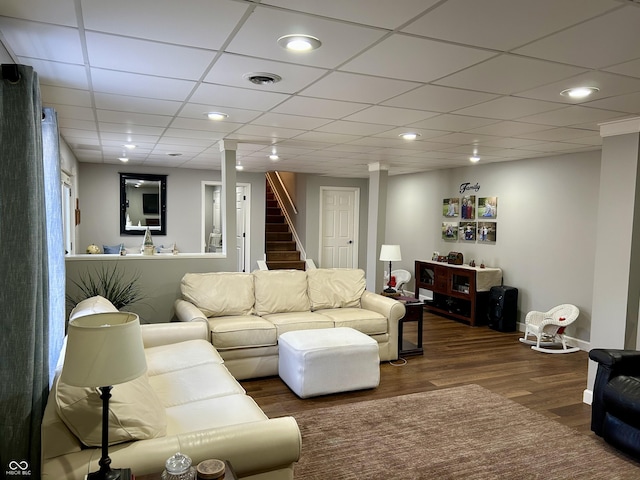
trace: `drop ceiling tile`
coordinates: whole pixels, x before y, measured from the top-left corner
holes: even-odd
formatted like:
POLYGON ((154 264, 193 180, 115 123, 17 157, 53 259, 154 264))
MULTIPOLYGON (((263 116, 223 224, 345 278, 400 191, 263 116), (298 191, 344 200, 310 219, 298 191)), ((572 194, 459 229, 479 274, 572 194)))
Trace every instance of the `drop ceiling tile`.
POLYGON ((106 110, 111 110, 131 112, 155 115, 168 115, 172 116, 176 114, 182 104, 177 101, 136 97, 104 93, 95 93, 94 96, 96 108, 106 110))
POLYGON ((584 145, 575 144, 571 143, 557 142, 546 142, 538 144, 529 146, 528 145, 527 149, 532 151, 547 152, 557 152, 566 153, 570 150, 580 150, 585 149, 584 145))
POLYGON ((578 123, 599 122, 614 118, 620 116, 620 113, 611 111, 585 107, 581 106, 570 106, 561 109, 524 117, 518 120, 526 122, 542 124, 559 127, 577 125, 578 123))
POLYGON ((440 85, 508 95, 536 87, 540 85, 559 80, 582 73, 585 69, 507 54, 501 55, 435 82, 440 85))
POLYGON ((359 122, 343 121, 339 120, 317 128, 314 131, 334 133, 343 133, 353 135, 375 135, 393 129, 393 126, 359 122))
POLYGON ((640 42, 640 9, 634 6, 629 5, 544 38, 518 49, 514 51, 519 54, 590 68, 601 68, 636 59, 638 55, 638 46, 640 42), (606 34, 596 34, 596 32, 606 32, 606 34))
POLYGON ((245 125, 234 132, 238 134, 268 137, 275 141, 283 139, 295 137, 305 132, 304 130, 296 129, 287 129, 280 127, 275 127, 255 125, 245 125))
POLYGON ((89 88, 85 67, 81 65, 75 65, 34 59, 22 57, 18 57, 19 63, 32 66, 38 74, 39 81, 41 85, 56 86, 66 88, 88 90, 89 88))
POLYGON ((83 65, 84 61, 82 50, 79 41, 79 33, 77 29, 9 18, 0 16, 0 31, 6 41, 10 44, 14 54, 18 56, 41 60, 55 61, 83 65))
POLYGON ((640 114, 640 92, 634 93, 607 98, 586 103, 585 106, 604 109, 608 110, 612 110, 634 114, 640 114))
POLYGON ((90 108, 92 106, 90 93, 88 90, 74 89, 59 87, 48 85, 41 85, 40 88, 42 101, 45 106, 48 104, 62 104, 76 106, 86 107, 90 108))
POLYGON ((609 67, 604 69, 611 72, 635 77, 640 78, 640 59, 636 59, 630 61, 615 65, 609 67))
POLYGON ((508 96, 504 96, 484 103, 461 109, 456 111, 458 114, 492 118, 504 120, 513 120, 525 116, 557 109, 563 108, 564 104, 508 96))
POLYGON ((113 123, 119 123, 129 125, 142 125, 166 127, 171 120, 171 117, 158 115, 140 114, 131 112, 125 112, 106 110, 97 110, 97 117, 100 122, 113 123))
POLYGON ((351 135, 336 133, 323 132, 315 131, 311 131, 302 134, 296 137, 296 140, 306 141, 313 142, 336 143, 345 143, 351 141, 359 137, 356 135, 351 135))
POLYGON ((97 126, 95 121, 90 120, 86 120, 66 119, 58 116, 58 125, 60 129, 64 128, 70 130, 79 130, 92 131, 97 132, 97 126))
POLYGON ((497 137, 493 140, 487 140, 483 141, 481 145, 485 146, 494 147, 498 147, 506 149, 520 148, 535 144, 540 143, 539 140, 528 139, 518 138, 507 138, 497 137))
POLYGON ((341 101, 311 98, 299 96, 295 96, 284 102, 273 109, 273 112, 278 113, 333 119, 338 119, 352 114, 365 108, 367 105, 363 104, 341 101))
POLYGON ((217 105, 241 109, 254 110, 268 110, 287 99, 289 95, 271 92, 264 92, 248 89, 203 83, 199 85, 194 93, 190 98, 190 102, 204 104, 217 105))
POLYGON ((242 123, 224 122, 216 122, 206 119, 201 119, 177 117, 171 122, 171 127, 179 129, 189 129, 212 132, 219 132, 230 133, 236 130, 242 126, 242 123))
POLYGON ((387 130, 375 135, 377 137, 384 137, 396 139, 401 142, 400 145, 403 145, 407 148, 414 148, 413 145, 418 144, 427 139, 441 136, 450 132, 443 131, 413 128, 394 128, 396 129, 387 130), (400 138, 400 136, 408 131, 419 134, 419 138, 417 141, 400 138))
POLYGON ((91 32, 86 32, 86 39, 89 62, 92 67, 116 70, 156 76, 189 80, 199 80, 213 60, 216 52, 212 51, 143 40, 91 32), (112 55, 114 51, 118 52, 117 56, 112 55))
POLYGON ((485 141, 495 140, 495 137, 487 135, 468 133, 450 133, 450 134, 439 136, 432 139, 433 141, 442 143, 455 144, 468 145, 481 143, 485 141))
POLYGON ((344 118, 344 120, 383 124, 406 125, 435 116, 440 115, 436 112, 429 112, 422 110, 416 110, 376 105, 367 108, 344 118))
POLYGON ((83 143, 88 143, 89 141, 93 141, 97 143, 99 139, 97 131, 82 129, 77 129, 64 127, 60 127, 60 131, 64 136, 69 138, 74 139, 83 143))
POLYGON ((417 89, 399 96, 383 103, 383 105, 403 108, 416 109, 446 113, 472 105, 488 101, 497 97, 497 95, 479 92, 430 85, 426 85, 417 89))
POLYGON ((292 94, 298 92, 326 74, 329 70, 305 66, 240 55, 223 54, 216 62, 205 78, 205 82, 251 89, 292 94), (250 73, 270 73, 282 77, 279 82, 269 85, 256 85, 243 76, 250 73))
POLYGON ((520 138, 532 139, 536 140, 556 142, 561 141, 572 140, 576 138, 593 136, 592 131, 572 128, 553 128, 555 129, 544 130, 536 132, 525 133, 520 135, 520 138))
POLYGON ((94 90, 99 92, 150 98, 155 98, 163 100, 184 100, 195 86, 195 82, 184 80, 172 79, 146 75, 91 68, 91 74, 94 90))
POLYGON ((380 42, 340 67, 341 70, 420 82, 428 82, 450 74, 493 57, 495 53, 479 49, 450 44, 406 35, 394 34, 380 42))
POLYGON ((25 19, 41 22, 75 27, 77 26, 75 5, 74 2, 51 2, 47 0, 3 0, 0 10, 0 14, 9 17, 25 19))
POLYGON ((519 134, 549 129, 549 127, 544 125, 509 121, 506 121, 470 130, 466 133, 474 133, 490 135, 505 136, 518 136, 519 134))
POLYGON ((288 128, 298 128, 307 130, 311 130, 317 128, 330 122, 332 120, 326 119, 302 116, 298 115, 291 115, 275 113, 266 113, 253 120, 252 124, 288 128))
POLYGON ((444 114, 429 119, 416 122, 410 125, 417 128, 423 128, 437 130, 445 130, 455 132, 468 130, 497 122, 497 120, 480 118, 476 117, 462 115, 448 114, 444 114))
POLYGON ((417 83, 339 72, 334 72, 323 78, 300 93, 305 96, 366 103, 378 103, 406 92, 421 85, 417 83))
POLYGON ((71 119, 85 121, 95 121, 93 110, 89 108, 76 106, 53 104, 47 105, 52 107, 57 111, 58 118, 71 119))
MULTIPOLYGON (((132 125, 116 123, 100 122, 99 127, 101 132, 108 132, 120 134, 118 138, 123 138, 121 134, 153 136, 156 140, 162 135, 165 130, 165 127, 150 126, 138 125, 132 126, 132 125)), ((136 143, 128 139, 127 142, 136 143)), ((150 141, 149 139, 144 141, 150 141)))
POLYGON ((370 0, 350 0, 346 2, 342 0, 324 0, 320 3, 316 0, 268 0, 260 3, 264 5, 272 5, 292 10, 302 11, 326 17, 350 21, 350 22, 390 29, 395 29, 438 2, 440 0, 397 0, 393 2, 379 2, 372 9, 370 0))
POLYGON ((85 29, 90 30, 118 34, 136 38, 142 38, 183 45, 214 49, 219 49, 232 32, 238 22, 251 6, 242 3, 225 0, 191 0, 187 9, 182 2, 158 2, 154 0, 109 0, 107 9, 103 0, 82 0, 82 9, 85 29))
POLYGON ((383 30, 363 27, 340 21, 336 21, 258 5, 230 42, 227 51, 234 53, 310 66, 334 68, 381 38, 387 32, 383 30), (276 43, 281 36, 294 33, 302 33, 317 37, 322 43, 322 47, 304 54, 287 51, 276 43))
POLYGON ((640 79, 604 72, 593 71, 572 77, 540 87, 530 90, 519 92, 517 96, 563 103, 568 104, 582 104, 600 99, 640 91, 640 79), (584 99, 573 99, 568 96, 561 95, 561 92, 567 89, 576 87, 594 87, 599 88, 599 91, 584 99))
POLYGON ((606 2, 575 0, 564 1, 550 0, 484 0, 480 3, 476 0, 449 0, 404 28, 405 32, 466 44, 501 50, 509 50, 580 22, 613 8, 617 5, 612 2, 606 2))

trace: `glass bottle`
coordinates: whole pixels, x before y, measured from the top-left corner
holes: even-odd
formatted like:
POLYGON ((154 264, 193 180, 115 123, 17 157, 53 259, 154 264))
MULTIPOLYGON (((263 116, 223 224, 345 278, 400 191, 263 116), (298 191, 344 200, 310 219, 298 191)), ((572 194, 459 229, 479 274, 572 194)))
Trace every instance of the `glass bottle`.
POLYGON ((165 464, 165 469, 161 476, 161 480, 196 480, 196 471, 192 464, 191 458, 178 452, 168 459, 165 464))

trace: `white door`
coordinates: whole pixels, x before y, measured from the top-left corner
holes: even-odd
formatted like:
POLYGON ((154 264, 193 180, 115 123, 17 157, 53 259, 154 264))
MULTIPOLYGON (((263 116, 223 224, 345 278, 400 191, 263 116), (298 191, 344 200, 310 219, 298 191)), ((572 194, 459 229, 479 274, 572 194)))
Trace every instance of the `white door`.
POLYGON ((321 187, 320 191, 321 197, 320 210, 320 236, 319 263, 321 268, 357 268, 358 244, 357 234, 358 230, 359 188, 354 188, 321 187))
POLYGON ((238 272, 245 272, 249 264, 248 253, 246 246, 248 243, 248 220, 250 217, 248 211, 248 207, 249 203, 248 198, 249 186, 243 185, 236 185, 236 238, 237 260, 238 264, 237 269, 238 272))

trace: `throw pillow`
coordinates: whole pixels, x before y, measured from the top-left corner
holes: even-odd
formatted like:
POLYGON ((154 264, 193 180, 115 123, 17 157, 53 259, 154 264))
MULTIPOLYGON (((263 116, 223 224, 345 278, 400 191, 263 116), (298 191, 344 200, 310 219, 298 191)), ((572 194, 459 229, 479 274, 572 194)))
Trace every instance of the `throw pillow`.
POLYGON ((103 245, 103 253, 106 254, 119 254, 122 248, 124 248, 123 244, 113 246, 103 245))
MULTIPOLYGON (((166 412, 158 396, 151 387, 146 374, 134 380, 113 386, 109 403, 109 445, 135 440, 150 439, 166 435, 166 412)), ((100 447, 102 443, 102 402, 98 388, 72 386, 60 381, 58 376, 54 385, 57 412, 61 419, 83 444, 90 447, 100 447)))
POLYGON ((186 273, 181 280, 181 292, 184 299, 197 306, 205 316, 210 317, 233 315, 250 315, 254 313, 254 276, 248 273, 222 272, 214 272, 210 273, 186 273))
POLYGON ((365 289, 366 285, 364 271, 360 269, 313 269, 307 271, 308 279, 308 292, 312 310, 336 308, 360 307, 360 299, 365 289))
POLYGON ((97 313, 105 313, 116 312, 118 311, 109 300, 101 296, 94 296, 81 301, 73 309, 70 313, 69 320, 73 320, 74 318, 97 313))
POLYGON ((307 277, 306 272, 295 270, 276 270, 270 271, 262 270, 258 270, 253 272, 255 283, 255 307, 257 315, 262 315, 274 313, 301 312, 310 311, 310 304, 307 292, 307 277))

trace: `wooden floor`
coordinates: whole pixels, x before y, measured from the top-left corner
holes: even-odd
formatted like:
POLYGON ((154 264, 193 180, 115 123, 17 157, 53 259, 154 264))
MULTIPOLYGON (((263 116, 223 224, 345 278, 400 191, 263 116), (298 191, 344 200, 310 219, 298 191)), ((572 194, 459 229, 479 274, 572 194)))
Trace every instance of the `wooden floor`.
MULTIPOLYGON (((242 385, 269 417, 282 416, 329 406, 469 384, 477 384, 590 436, 590 422, 591 406, 582 403, 582 396, 587 384, 588 354, 582 351, 569 354, 546 354, 533 351, 530 347, 519 342, 520 332, 503 333, 492 330, 485 326, 474 327, 425 312, 424 316, 423 337, 424 356, 406 356, 407 363, 398 367, 387 362, 381 363, 381 378, 379 387, 375 389, 337 394, 301 400, 277 377, 244 381, 242 385)), ((405 325, 405 339, 416 338, 415 322, 405 325)))

